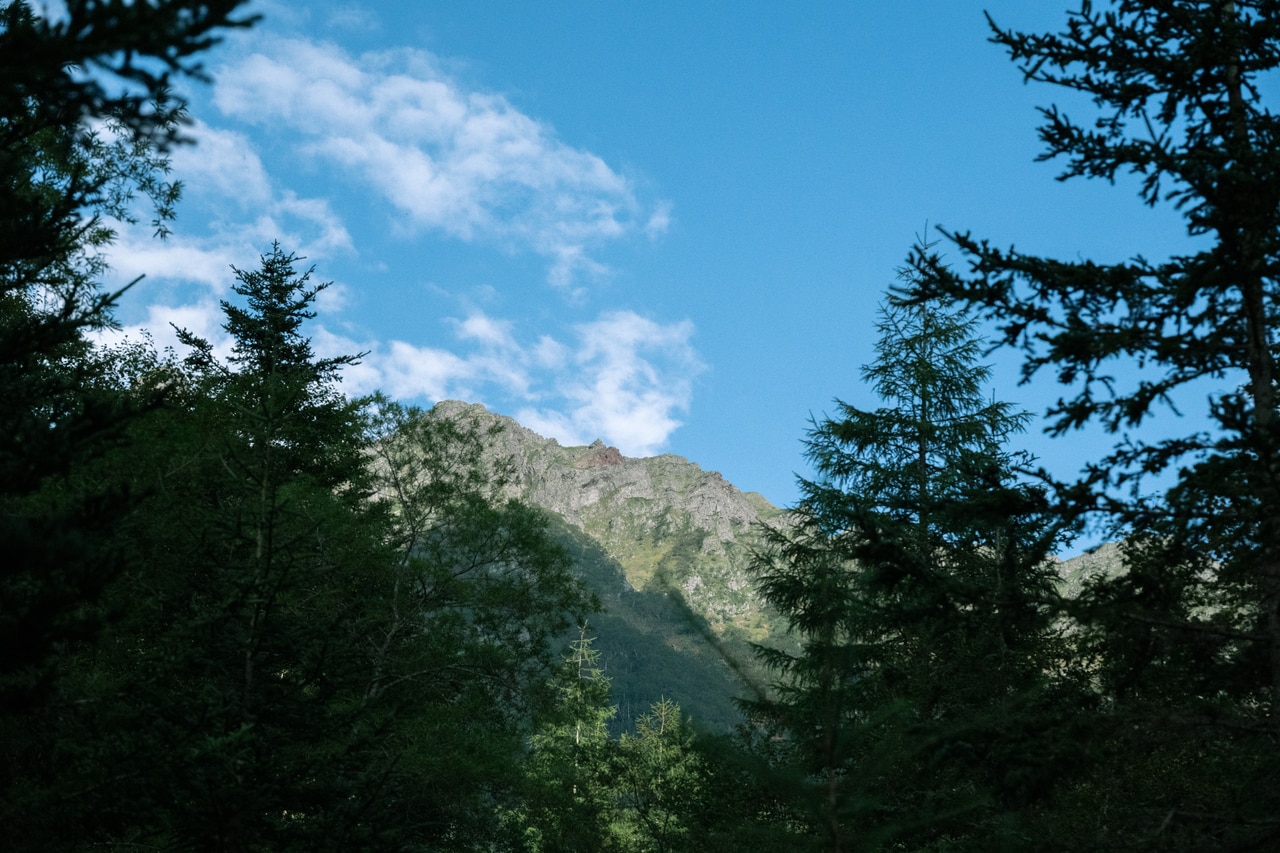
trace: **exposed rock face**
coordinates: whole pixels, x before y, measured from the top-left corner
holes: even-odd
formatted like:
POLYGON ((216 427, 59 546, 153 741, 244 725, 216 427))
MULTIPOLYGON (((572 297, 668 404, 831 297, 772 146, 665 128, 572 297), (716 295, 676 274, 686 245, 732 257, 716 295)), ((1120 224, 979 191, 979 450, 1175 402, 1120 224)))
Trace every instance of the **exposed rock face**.
POLYGON ((494 443, 493 452, 514 462, 514 478, 509 488, 512 495, 556 513, 600 543, 623 568, 629 583, 638 590, 655 585, 679 590, 693 611, 705 617, 717 634, 732 624, 752 638, 761 638, 768 632, 749 573, 751 549, 759 542, 756 522, 776 523, 784 514, 758 494, 741 492, 715 472, 709 472, 681 457, 669 454, 645 458, 629 458, 598 440, 586 447, 565 447, 479 405, 448 401, 435 405, 431 416, 501 423, 504 427, 494 443))
POLYGON ((1061 562, 1059 566, 1059 573, 1062 579, 1060 591, 1068 598, 1073 598, 1079 595, 1088 579, 1100 577, 1113 578, 1125 571, 1122 551, 1119 543, 1105 543, 1095 549, 1061 562))
MULTIPOLYGON (((428 416, 470 421, 483 428, 500 426, 489 449, 495 466, 510 467, 508 494, 556 514, 571 529, 580 566, 596 566, 585 579, 607 606, 592 622, 620 711, 618 723, 625 726, 660 698, 673 698, 698 720, 726 732, 740 719, 730 697, 747 695, 770 678, 753 659, 747 641, 786 646, 793 641, 777 629, 778 618, 765 609, 755 590, 750 566, 752 549, 760 543, 758 524, 780 525, 787 515, 756 493, 742 493, 720 476, 673 454, 631 459, 598 440, 587 446, 565 447, 479 405, 448 401, 437 404, 428 416), (684 606, 703 619, 690 620, 684 606), (709 639, 706 625, 718 636, 709 639)), ((1118 547, 1110 545, 1059 564, 1063 594, 1077 594, 1085 576, 1121 571, 1118 547)))

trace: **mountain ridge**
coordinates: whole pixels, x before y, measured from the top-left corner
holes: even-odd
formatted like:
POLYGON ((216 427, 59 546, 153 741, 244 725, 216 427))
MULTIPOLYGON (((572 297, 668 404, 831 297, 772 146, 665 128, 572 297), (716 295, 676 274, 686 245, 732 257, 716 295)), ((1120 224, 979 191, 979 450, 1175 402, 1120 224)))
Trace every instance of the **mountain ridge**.
POLYGON ((589 445, 565 446, 479 404, 442 400, 425 417, 451 419, 486 434, 488 463, 505 476, 504 494, 545 511, 550 531, 570 553, 583 580, 605 608, 590 619, 589 629, 612 685, 612 698, 619 712, 611 725, 622 731, 660 699, 674 699, 701 727, 726 733, 743 720, 733 699, 758 696, 767 679, 752 650, 752 643, 775 642, 782 635, 780 619, 765 606, 751 578, 753 551, 763 542, 759 524, 778 524, 786 515, 761 495, 741 492, 719 474, 674 454, 632 458, 598 440, 589 445))
POLYGON ((786 514, 758 493, 743 493, 714 471, 707 471, 684 457, 668 454, 646 457, 628 457, 599 439, 585 446, 564 446, 480 405, 445 400, 434 407, 432 415, 502 426, 493 439, 491 453, 512 463, 507 494, 555 513, 602 545, 606 552, 622 566, 627 582, 639 592, 655 584, 678 588, 692 610, 706 618, 718 636, 733 627, 760 640, 769 634, 762 603, 750 576, 751 553, 762 542, 757 524, 777 524, 786 514))
MULTIPOLYGON (((741 719, 732 698, 759 695, 770 678, 755 659, 752 644, 791 646, 783 620, 759 597, 752 571, 753 556, 764 541, 762 526, 784 525, 788 513, 757 493, 740 491, 720 475, 674 453, 630 458, 598 439, 587 445, 565 446, 479 404, 451 400, 437 403, 426 415, 470 423, 489 434, 489 460, 507 474, 505 494, 548 512, 553 531, 573 554, 584 579, 606 607, 592 622, 624 727, 659 698, 673 698, 700 723, 724 732, 741 719)), ((1067 560, 1055 560, 1065 595, 1077 594, 1089 575, 1119 571, 1119 547, 1106 545, 1067 560)))

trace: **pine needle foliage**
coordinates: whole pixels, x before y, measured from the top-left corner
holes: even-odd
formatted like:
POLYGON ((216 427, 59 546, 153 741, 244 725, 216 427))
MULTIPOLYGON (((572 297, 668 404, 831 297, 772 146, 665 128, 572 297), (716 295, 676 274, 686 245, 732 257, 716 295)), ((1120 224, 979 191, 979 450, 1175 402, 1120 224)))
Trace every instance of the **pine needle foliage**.
POLYGON ((775 700, 746 704, 750 711, 777 727, 809 781, 806 794, 815 833, 826 850, 864 850, 910 839, 918 850, 956 835, 974 837, 989 830, 993 805, 1003 799, 1032 800, 1044 772, 1009 747, 1009 762, 986 763, 979 753, 1007 739, 1002 731, 1006 714, 1037 714, 1048 656, 1056 653, 1051 606, 1054 582, 1045 557, 1058 541, 1059 528, 1043 516, 1044 496, 1018 475, 1031 461, 1004 445, 1025 426, 1027 415, 984 395, 990 369, 978 362, 982 345, 973 319, 946 303, 910 304, 891 299, 880 311, 875 361, 863 368, 863 378, 882 404, 871 410, 837 400, 837 414, 812 423, 805 452, 818 477, 803 481, 793 525, 769 532, 771 548, 760 557, 761 591, 804 644, 797 655, 762 647, 759 654, 778 676, 775 700))
POLYGON ((1073 844, 1100 846, 1152 845, 1161 849, 1269 849, 1280 843, 1280 789, 1272 772, 1280 697, 1280 391, 1276 372, 1280 301, 1280 123, 1267 100, 1280 65, 1280 4, 1269 0, 1123 2, 1081 3, 1058 33, 1024 33, 992 25, 992 41, 1004 48, 1028 80, 1087 96, 1096 110, 1083 122, 1052 105, 1041 110, 1042 159, 1063 163, 1059 177, 1133 181, 1144 205, 1171 204, 1183 218, 1189 249, 1163 260, 1149 260, 1136 245, 1128 261, 1062 260, 997 247, 966 232, 942 230, 965 260, 959 272, 924 251, 915 253, 910 298, 956 298, 999 327, 999 344, 1022 351, 1024 378, 1046 371, 1063 386, 1063 396, 1047 413, 1059 437, 1093 424, 1116 436, 1111 452, 1086 464, 1078 481, 1057 485, 1061 515, 1096 518, 1099 527, 1124 540, 1122 570, 1093 577, 1074 609, 1101 713, 1089 727, 1101 754, 1112 756, 1076 794, 1081 812, 1073 844), (1151 418, 1172 413, 1197 415, 1180 435, 1147 438, 1151 418), (1089 823, 1088 815, 1105 805, 1110 819, 1089 823))

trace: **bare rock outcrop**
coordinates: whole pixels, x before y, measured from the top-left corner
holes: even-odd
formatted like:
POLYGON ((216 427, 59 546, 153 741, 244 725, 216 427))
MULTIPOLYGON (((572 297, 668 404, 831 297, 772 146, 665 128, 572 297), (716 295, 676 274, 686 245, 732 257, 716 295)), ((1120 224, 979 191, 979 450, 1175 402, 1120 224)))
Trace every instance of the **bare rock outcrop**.
POLYGON ((593 538, 623 567, 629 584, 640 590, 655 584, 666 590, 678 590, 693 611, 703 616, 718 633, 732 623, 749 636, 763 636, 768 630, 750 574, 751 551, 759 542, 758 523, 777 523, 784 514, 758 494, 741 492, 716 472, 708 472, 680 456, 668 454, 643 458, 629 458, 598 440, 587 446, 565 447, 479 405, 448 401, 436 404, 430 416, 467 419, 486 425, 502 424, 491 448, 496 459, 510 459, 514 476, 508 488, 512 495, 560 515, 569 523, 593 538))

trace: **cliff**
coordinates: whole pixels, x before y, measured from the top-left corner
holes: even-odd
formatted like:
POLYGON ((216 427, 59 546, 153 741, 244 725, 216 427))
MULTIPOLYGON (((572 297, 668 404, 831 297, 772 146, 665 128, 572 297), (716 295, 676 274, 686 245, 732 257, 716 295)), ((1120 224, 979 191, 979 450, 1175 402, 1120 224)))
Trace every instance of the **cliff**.
POLYGON ((511 459, 514 475, 508 488, 511 495, 556 514, 568 524, 586 534, 622 567, 626 581, 634 590, 677 590, 689 607, 706 620, 716 635, 733 626, 753 641, 768 636, 769 623, 750 577, 751 550, 759 543, 758 523, 777 523, 784 513, 758 494, 741 492, 716 472, 709 472, 682 457, 670 454, 644 458, 629 458, 598 440, 589 446, 565 447, 479 405, 445 401, 433 408, 431 416, 465 419, 504 426, 491 447, 495 457, 511 459))

